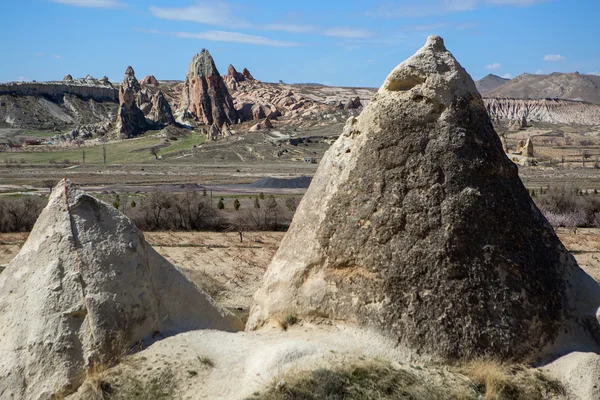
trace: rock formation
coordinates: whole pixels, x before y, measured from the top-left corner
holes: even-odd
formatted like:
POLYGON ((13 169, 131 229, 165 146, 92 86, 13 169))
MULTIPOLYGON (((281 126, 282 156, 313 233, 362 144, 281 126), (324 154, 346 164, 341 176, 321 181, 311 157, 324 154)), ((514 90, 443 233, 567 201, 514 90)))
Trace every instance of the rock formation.
POLYGON ((119 90, 119 101, 120 103, 117 118, 117 127, 120 137, 125 138, 133 137, 141 133, 146 127, 146 121, 144 113, 140 109, 136 101, 137 96, 140 91, 140 87, 139 83, 135 77, 135 72, 130 65, 126 70, 124 79, 119 90))
POLYGON ((247 68, 244 68, 242 72, 243 77, 247 80, 250 81, 255 81, 255 79, 247 68))
POLYGON ((141 79, 139 83, 141 84, 139 85, 145 85, 157 87, 159 86, 159 81, 152 75, 148 75, 141 79))
POLYGON ((0 276, 0 399, 38 399, 61 398, 78 388, 85 376, 85 370, 96 365, 109 365, 134 345, 141 342, 150 342, 185 331, 201 329, 239 330, 243 328, 241 321, 220 307, 149 245, 142 234, 129 219, 110 206, 78 190, 63 180, 58 184, 21 251, 0 276))
POLYGON ((353 99, 350 99, 344 104, 343 109, 349 110, 352 109, 357 109, 363 106, 360 100, 360 97, 357 97, 353 99))
POLYGON ((273 128, 273 126, 269 118, 266 118, 265 120, 251 127, 249 131, 252 132, 264 130, 267 130, 273 128))
POLYGON ((523 359, 577 344, 598 350, 598 345, 591 332, 600 328, 595 314, 600 303, 599 286, 579 268, 529 196, 518 176, 517 168, 505 155, 472 79, 444 46, 442 38, 432 35, 417 53, 394 69, 359 117, 350 117, 342 134, 325 155, 283 241, 266 272, 261 289, 256 294, 246 329, 254 329, 294 312, 300 318, 319 317, 359 324, 379 331, 418 354, 441 359, 469 358, 491 354, 501 359, 523 359))
POLYGON ((163 93, 159 89, 152 97, 151 102, 152 106, 151 110, 148 115, 148 118, 157 123, 165 125, 170 125, 175 124, 175 120, 173 116, 171 108, 163 93))
POLYGON ((72 81, 73 79, 73 77, 69 74, 67 74, 63 79, 63 81, 72 81))
POLYGON ((526 119, 530 121, 535 121, 558 124, 600 125, 600 105, 581 102, 555 99, 538 99, 534 100, 528 99, 486 98, 484 100, 491 118, 495 119, 517 121, 521 124, 524 113, 526 113, 526 119))
POLYGON ((203 49, 200 53, 194 56, 189 66, 188 71, 183 89, 182 98, 183 108, 188 110, 195 117, 209 126, 213 125, 219 129, 225 122, 228 126, 237 123, 238 117, 232 98, 211 56, 207 50, 203 49))
POLYGON ((238 72, 233 65, 230 64, 228 67, 228 73, 227 78, 236 82, 240 82, 245 81, 245 78, 243 74, 238 72))
POLYGON ((534 153, 533 144, 531 138, 526 139, 528 140, 520 140, 517 145, 517 154, 528 157, 534 157, 534 153))

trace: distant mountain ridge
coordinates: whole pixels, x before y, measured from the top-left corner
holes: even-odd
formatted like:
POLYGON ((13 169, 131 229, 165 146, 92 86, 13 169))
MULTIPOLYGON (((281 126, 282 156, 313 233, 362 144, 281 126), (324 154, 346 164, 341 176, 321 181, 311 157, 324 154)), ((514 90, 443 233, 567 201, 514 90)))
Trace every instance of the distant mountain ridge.
POLYGON ((482 96, 486 97, 487 93, 507 83, 511 79, 503 78, 493 74, 489 74, 482 79, 475 82, 477 89, 482 96))
POLYGON ((561 99, 568 100, 583 101, 591 103, 600 104, 600 76, 580 74, 577 72, 573 73, 554 73, 547 75, 523 74, 511 80, 506 80, 502 83, 503 78, 493 75, 489 75, 476 82, 477 87, 483 97, 494 98, 539 99, 561 99))

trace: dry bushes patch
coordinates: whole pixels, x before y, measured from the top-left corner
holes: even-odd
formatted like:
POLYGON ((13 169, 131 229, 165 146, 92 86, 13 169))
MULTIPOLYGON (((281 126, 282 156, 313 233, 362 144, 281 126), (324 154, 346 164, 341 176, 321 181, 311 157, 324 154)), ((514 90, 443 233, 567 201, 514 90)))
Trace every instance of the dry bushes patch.
POLYGON ((363 361, 330 368, 319 368, 312 371, 300 372, 290 372, 272 382, 262 393, 256 392, 247 400, 318 400, 322 399, 335 400, 389 399, 416 400, 426 399, 431 400, 442 400, 455 399, 459 400, 478 399, 478 394, 465 385, 461 386, 451 385, 446 386, 434 384, 417 374, 404 369, 394 368, 389 362, 379 361, 363 361))
POLYGON ((458 371, 468 377, 483 395, 485 400, 542 400, 550 398, 566 398, 566 392, 561 383, 544 375, 538 371, 533 372, 523 366, 506 364, 490 359, 479 359, 470 362, 458 368, 458 371))

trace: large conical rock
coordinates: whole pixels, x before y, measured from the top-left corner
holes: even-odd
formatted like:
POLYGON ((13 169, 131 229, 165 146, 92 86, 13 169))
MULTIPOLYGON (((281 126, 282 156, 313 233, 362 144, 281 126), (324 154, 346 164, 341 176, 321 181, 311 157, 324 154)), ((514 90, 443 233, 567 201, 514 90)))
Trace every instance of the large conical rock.
POLYGON ((235 124, 238 119, 237 113, 233 103, 233 100, 222 77, 217 69, 213 59, 206 49, 202 49, 202 51, 194 56, 189 66, 187 75, 183 90, 183 107, 189 111, 194 116, 208 125, 215 125, 219 127, 226 123, 229 125, 235 124))
POLYGON ((126 70, 124 79, 119 89, 119 108, 117 116, 117 129, 121 138, 127 138, 136 136, 141 133, 146 129, 146 121, 144 113, 140 109, 136 102, 136 98, 140 92, 140 85, 135 76, 135 72, 130 65, 126 70))
POLYGON ((598 349, 591 332, 599 327, 595 314, 600 303, 597 284, 578 267, 529 196, 518 176, 517 167, 506 157, 472 79, 445 48, 441 37, 431 36, 424 47, 393 71, 359 117, 350 118, 340 138, 326 153, 265 276, 262 288, 256 293, 247 329, 254 329, 292 312, 301 317, 313 315, 351 322, 376 329, 419 354, 446 359, 492 354, 501 358, 519 358, 580 346, 598 349))
POLYGON ((217 329, 231 331, 244 329, 238 319, 218 306, 164 258, 154 251, 131 221, 112 207, 72 187, 69 182, 62 181, 58 184, 23 248, 0 276, 0 399, 48 399, 52 394, 69 392, 77 388, 85 377, 85 369, 96 364, 109 364, 138 342, 146 342, 193 329, 217 329))

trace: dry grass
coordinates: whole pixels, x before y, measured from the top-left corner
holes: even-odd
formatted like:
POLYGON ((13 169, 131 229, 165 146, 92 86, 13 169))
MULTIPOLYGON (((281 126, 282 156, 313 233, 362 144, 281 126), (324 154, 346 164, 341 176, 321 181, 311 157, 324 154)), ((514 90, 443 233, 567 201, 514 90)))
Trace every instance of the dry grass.
POLYGON ((465 385, 442 385, 434 384, 420 376, 404 369, 394 368, 390 363, 382 361, 362 361, 357 363, 329 368, 320 368, 313 371, 299 372, 291 372, 276 380, 262 393, 255 393, 247 400, 315 400, 319 399, 338 400, 378 399, 383 400, 419 400, 423 399, 434 400, 447 400, 451 399, 464 400, 477 399, 479 395, 465 385))
POLYGON ((297 324, 299 320, 295 313, 291 313, 289 314, 288 314, 284 317, 277 320, 277 321, 281 328, 285 331, 291 326, 297 324))
POLYGON ((533 372, 522 366, 518 365, 510 365, 488 358, 483 358, 466 363, 458 370, 468 377, 483 395, 485 400, 542 400, 550 398, 559 398, 566 396, 566 392, 563 386, 559 382, 548 377, 539 371, 533 372))

